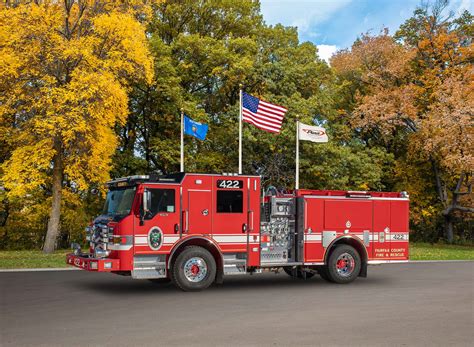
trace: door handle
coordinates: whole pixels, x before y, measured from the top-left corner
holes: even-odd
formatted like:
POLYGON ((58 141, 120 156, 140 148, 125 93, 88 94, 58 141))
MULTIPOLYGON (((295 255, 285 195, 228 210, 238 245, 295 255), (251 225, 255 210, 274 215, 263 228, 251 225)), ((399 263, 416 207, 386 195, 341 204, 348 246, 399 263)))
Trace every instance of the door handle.
POLYGON ((242 225, 242 231, 244 234, 247 230, 247 225, 248 224, 244 223, 242 225))
POLYGON ((187 211, 182 211, 182 226, 183 232, 187 232, 188 230, 188 215, 187 211))
POLYGON ((179 229, 179 225, 177 222, 174 226, 174 232, 177 233, 178 233, 179 229))
POLYGON ((248 229, 251 233, 254 229, 254 216, 253 211, 248 211, 248 229))

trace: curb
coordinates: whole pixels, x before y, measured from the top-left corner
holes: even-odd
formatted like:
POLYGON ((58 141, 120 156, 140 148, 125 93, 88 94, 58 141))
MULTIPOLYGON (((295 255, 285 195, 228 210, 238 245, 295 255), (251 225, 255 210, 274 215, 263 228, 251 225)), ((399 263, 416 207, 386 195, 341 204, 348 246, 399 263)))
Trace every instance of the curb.
MULTIPOLYGON (((78 268, 72 267, 66 268, 31 268, 9 269, 0 269, 0 273, 15 272, 35 272, 58 271, 70 271, 83 270, 78 268)), ((468 262, 474 262, 474 260, 416 260, 403 263, 398 263, 398 265, 403 264, 408 264, 431 263, 445 263, 468 262)), ((376 264, 379 265, 394 265, 388 263, 386 264, 376 264)))
POLYGON ((70 271, 81 270, 78 268, 73 267, 70 267, 66 268, 29 268, 9 269, 0 269, 0 273, 5 272, 37 272, 56 271, 70 271))
POLYGON ((448 263, 465 262, 474 262, 474 260, 412 260, 414 261, 409 261, 409 263, 448 263))

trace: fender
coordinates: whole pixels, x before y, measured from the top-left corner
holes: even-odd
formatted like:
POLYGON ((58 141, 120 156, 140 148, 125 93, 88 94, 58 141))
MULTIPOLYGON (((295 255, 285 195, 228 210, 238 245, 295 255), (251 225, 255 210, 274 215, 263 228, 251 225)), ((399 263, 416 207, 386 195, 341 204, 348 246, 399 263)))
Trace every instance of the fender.
MULTIPOLYGON (((362 262, 365 263, 368 259, 368 255, 367 250, 365 246, 360 239, 351 235, 343 235, 338 237, 331 242, 326 249, 324 257, 324 263, 327 264, 328 259, 330 251, 334 245, 335 245, 342 240, 352 240, 358 244, 360 248, 364 250, 364 254, 360 254, 362 262)), ((360 249, 356 249, 359 253, 360 253, 360 249)))
POLYGON ((186 243, 193 240, 195 241, 199 241, 207 243, 211 247, 215 249, 218 252, 220 259, 221 264, 223 264, 223 255, 221 250, 216 242, 212 239, 208 237, 200 235, 196 235, 194 236, 188 236, 184 238, 183 238, 176 244, 174 246, 168 258, 167 265, 167 269, 170 269, 171 265, 171 260, 173 259, 174 255, 178 249, 179 249, 186 243))

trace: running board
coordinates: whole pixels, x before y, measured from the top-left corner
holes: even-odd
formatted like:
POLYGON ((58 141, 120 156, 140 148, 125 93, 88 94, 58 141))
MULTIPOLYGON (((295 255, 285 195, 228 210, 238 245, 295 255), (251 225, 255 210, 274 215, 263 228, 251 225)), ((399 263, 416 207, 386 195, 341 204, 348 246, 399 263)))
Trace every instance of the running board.
POLYGON ((247 262, 245 253, 238 253, 234 254, 224 254, 224 266, 223 271, 224 275, 234 275, 245 274, 247 270, 246 267, 246 262, 247 262))
POLYGON ((167 277, 166 270, 166 255, 141 255, 134 257, 133 269, 131 273, 132 278, 137 279, 152 279, 163 278, 167 277))

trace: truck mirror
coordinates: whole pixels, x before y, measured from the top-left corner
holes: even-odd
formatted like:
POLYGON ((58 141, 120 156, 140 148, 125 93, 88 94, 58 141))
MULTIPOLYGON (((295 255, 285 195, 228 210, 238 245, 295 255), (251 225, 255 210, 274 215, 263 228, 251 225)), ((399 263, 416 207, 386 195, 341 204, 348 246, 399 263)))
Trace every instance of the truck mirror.
POLYGON ((143 195, 142 205, 144 214, 146 214, 149 210, 150 209, 151 193, 149 190, 145 189, 143 195))
POLYGON ((151 203, 151 193, 149 190, 145 189, 143 193, 142 202, 142 207, 140 213, 140 225, 143 226, 144 224, 145 217, 149 211, 151 203))

